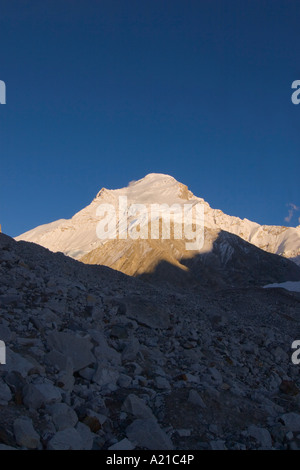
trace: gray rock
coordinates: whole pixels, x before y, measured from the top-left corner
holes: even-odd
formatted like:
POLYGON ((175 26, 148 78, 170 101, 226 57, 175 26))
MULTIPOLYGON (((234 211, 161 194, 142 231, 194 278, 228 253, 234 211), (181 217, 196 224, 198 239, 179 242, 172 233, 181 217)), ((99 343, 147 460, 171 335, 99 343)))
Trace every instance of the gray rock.
POLYGON ((144 401, 137 396, 133 394, 129 394, 124 401, 121 409, 127 413, 132 414, 134 417, 144 419, 151 419, 155 420, 156 419, 152 412, 152 410, 146 405, 144 401))
POLYGON ((54 423, 51 421, 49 416, 47 416, 43 423, 42 427, 40 431, 41 438, 44 442, 48 442, 50 438, 52 438, 57 431, 56 430, 54 423))
POLYGON ((140 324, 145 325, 151 328, 168 328, 170 324, 170 320, 169 313, 164 309, 160 307, 158 302, 156 303, 153 302, 144 298, 141 298, 137 296, 132 296, 125 299, 126 309, 126 316, 131 319, 136 320, 140 324))
POLYGON ((195 383, 199 384, 200 382, 199 376, 198 375, 194 375, 189 373, 186 373, 185 375, 184 373, 186 381, 189 382, 195 383))
POLYGON ((6 325, 2 324, 0 324, 0 339, 6 343, 9 343, 7 342, 11 341, 12 337, 13 336, 11 331, 6 325))
POLYGON ((125 374, 120 374, 117 383, 117 385, 122 388, 127 388, 131 385, 132 381, 132 378, 129 376, 125 374))
POLYGON ((255 425, 251 425, 248 429, 248 434, 256 440, 259 444, 261 448, 266 450, 272 448, 272 439, 270 434, 268 430, 264 428, 259 427, 255 425))
MULTIPOLYGON (((100 429, 107 420, 108 419, 106 415, 102 414, 90 409, 86 410, 87 419, 85 420, 85 424, 91 428, 92 428, 96 425, 100 429), (92 418, 92 420, 88 419, 91 418, 92 418)), ((92 429, 91 429, 92 431, 94 430, 92 429)))
POLYGON ((22 294, 20 293, 17 294, 3 295, 0 296, 0 306, 4 307, 10 304, 13 304, 19 306, 23 299, 22 298, 22 294))
POLYGON ((59 371, 58 377, 56 383, 58 387, 66 391, 72 391, 74 386, 74 379, 73 375, 74 371, 73 361, 71 357, 63 355, 63 354, 55 350, 51 350, 45 357, 45 362, 53 367, 59 371))
POLYGON ((188 400, 191 404, 198 406, 202 408, 206 408, 206 406, 204 402, 199 394, 196 390, 191 389, 189 393, 188 400))
POLYGON ((45 362, 50 365, 54 366, 57 370, 62 371, 67 371, 72 368, 72 374, 74 370, 74 368, 72 358, 61 353, 55 350, 53 350, 46 354, 45 358, 45 362))
POLYGON ((77 423, 76 429, 79 434, 81 438, 81 446, 82 450, 91 450, 93 446, 95 434, 91 432, 90 428, 84 424, 80 422, 77 423))
POLYGON ((277 346, 273 353, 273 357, 274 357, 276 363, 279 364, 283 362, 287 362, 289 360, 289 356, 288 356, 287 352, 286 352, 279 346, 277 346))
POLYGON ((211 450, 227 450, 226 446, 225 445, 225 441, 221 440, 214 440, 210 441, 211 450))
POLYGON ((0 405, 7 405, 10 400, 12 399, 12 395, 10 389, 6 384, 1 381, 0 382, 0 405))
POLYGON ((287 413, 281 416, 281 420, 289 431, 296 432, 300 432, 300 414, 293 412, 289 412, 291 413, 287 413))
POLYGON ((128 362, 135 361, 137 358, 138 354, 140 351, 140 344, 138 339, 132 337, 127 343, 123 351, 122 352, 122 362, 128 362))
POLYGON ((6 383, 14 394, 18 394, 21 396, 23 388, 27 383, 25 378, 18 372, 13 371, 7 374, 5 374, 4 379, 6 383))
POLYGON ((123 339, 127 339, 128 337, 128 333, 127 328, 123 325, 119 324, 121 325, 113 325, 110 331, 110 335, 112 338, 123 339))
POLYGON ((52 417, 54 423, 57 431, 61 431, 69 427, 73 427, 77 424, 78 420, 77 415, 73 409, 64 403, 57 403, 47 407, 47 412, 49 412, 52 417))
POLYGON ((30 384, 24 387, 23 396, 23 400, 25 405, 29 408, 38 409, 46 405, 61 402, 62 398, 60 390, 51 383, 40 383, 38 384, 30 384))
POLYGON ((4 444, 0 444, 0 451, 5 450, 3 451, 7 450, 14 451, 18 450, 18 449, 11 446, 6 445, 4 444))
POLYGON ((291 442, 290 442, 288 446, 289 450, 299 451, 297 450, 299 450, 299 446, 297 442, 293 441, 291 442))
POLYGON ((104 367, 100 365, 98 365, 94 375, 93 377, 93 381, 102 387, 109 386, 115 386, 119 377, 119 372, 112 368, 104 367))
POLYGON ((218 425, 214 424, 210 424, 209 427, 209 432, 213 434, 218 435, 219 433, 219 429, 218 425))
POLYGON ((65 430, 57 432, 48 443, 47 448, 49 450, 83 450, 84 444, 82 441, 82 437, 80 433, 74 428, 66 428, 65 430))
POLYGON ((58 375, 56 383, 57 386, 65 391, 71 392, 73 389, 75 381, 73 374, 72 369, 68 369, 70 370, 61 371, 58 375))
POLYGON ((218 385, 221 385, 223 383, 223 379, 221 374, 215 367, 209 369, 210 376, 214 383, 218 385))
POLYGON ((73 362, 74 371, 78 371, 96 362, 95 358, 91 351, 93 346, 91 342, 87 339, 66 333, 60 332, 53 332, 48 335, 47 342, 49 348, 58 351, 66 357, 70 357, 73 362))
POLYGON ((18 372, 25 378, 32 369, 34 369, 34 364, 27 359, 23 357, 19 354, 12 351, 8 346, 6 349, 6 364, 1 366, 1 369, 7 372, 14 372, 12 371, 18 372))
POLYGON ((191 434, 191 430, 189 429, 177 429, 176 431, 180 437, 189 437, 191 434))
POLYGON ((29 449, 37 449, 40 443, 40 438, 34 428, 31 420, 27 418, 19 418, 15 420, 13 425, 16 441, 19 446, 28 448, 29 449))
POLYGON ((99 345, 95 349, 95 354, 98 363, 104 363, 104 364, 108 362, 114 365, 117 365, 121 363, 121 354, 114 349, 108 345, 107 340, 104 335, 100 331, 92 330, 88 330, 94 340, 99 345))
POLYGON ((286 427, 279 423, 277 423, 270 428, 270 432, 274 440, 275 441, 281 444, 285 441, 285 438, 288 431, 287 431, 286 427))
POLYGON ((112 445, 107 449, 111 451, 116 451, 131 450, 135 449, 135 445, 126 438, 125 438, 120 441, 112 445))
POLYGON ((147 449, 154 450, 173 450, 173 445, 171 440, 168 436, 160 427, 156 421, 152 420, 141 419, 137 419, 126 429, 126 433, 128 438, 131 442, 136 443, 139 447, 143 447, 147 449))
POLYGON ((79 374, 80 376, 81 377, 89 381, 91 381, 95 372, 95 370, 94 369, 90 367, 86 367, 86 368, 80 370, 79 374))
POLYGON ((155 383, 157 388, 163 390, 167 390, 171 388, 169 381, 164 377, 158 376, 157 378, 156 376, 155 383))

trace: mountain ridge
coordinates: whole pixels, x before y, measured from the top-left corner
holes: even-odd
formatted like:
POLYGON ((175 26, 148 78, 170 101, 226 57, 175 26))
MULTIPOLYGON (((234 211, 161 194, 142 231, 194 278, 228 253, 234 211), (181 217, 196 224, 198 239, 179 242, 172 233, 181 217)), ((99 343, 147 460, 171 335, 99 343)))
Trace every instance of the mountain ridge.
MULTIPOLYGON (((149 240, 145 245, 145 251, 140 253, 139 260, 134 260, 134 268, 130 267, 130 256, 137 257, 128 253, 133 250, 132 240, 127 239, 127 246, 124 247, 124 240, 100 240, 97 236, 96 229, 100 219, 97 215, 97 209, 100 204, 109 204, 116 210, 116 225, 118 229, 122 226, 118 209, 118 201, 120 196, 125 197, 129 207, 133 204, 144 204, 143 216, 147 218, 152 204, 164 204, 169 207, 173 205, 182 208, 187 204, 195 206, 200 203, 204 208, 204 224, 207 235, 217 230, 230 233, 268 253, 276 254, 300 264, 300 227, 269 226, 225 214, 220 209, 214 209, 203 199, 194 195, 187 186, 179 182, 171 176, 163 174, 151 173, 139 180, 130 182, 127 187, 111 190, 104 188, 100 190, 90 204, 78 212, 70 219, 63 219, 37 227, 17 237, 16 240, 33 241, 55 252, 60 251, 75 259, 94 264, 104 264, 131 275, 142 274, 140 269, 143 263, 143 259, 151 249, 154 240, 149 240), (121 267, 112 261, 118 253, 128 258, 127 269, 121 267)), ((128 214, 128 237, 138 225, 135 216, 128 214)), ((183 252, 174 257, 173 264, 185 256, 183 252)), ((169 257, 173 249, 174 239, 169 241, 169 257)), ((174 218, 174 232, 180 228, 174 218)), ((158 248, 157 261, 160 261, 161 252, 158 248)), ((294 279, 283 279, 287 282, 294 279)), ((165 255, 161 259, 165 260, 165 255)))

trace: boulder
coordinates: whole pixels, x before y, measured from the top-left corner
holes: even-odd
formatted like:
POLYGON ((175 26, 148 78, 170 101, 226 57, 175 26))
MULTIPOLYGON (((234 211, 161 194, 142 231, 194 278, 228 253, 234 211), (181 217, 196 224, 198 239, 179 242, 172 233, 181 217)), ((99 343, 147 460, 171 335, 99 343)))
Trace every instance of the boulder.
POLYGON ((74 428, 70 427, 60 431, 59 431, 52 437, 47 446, 47 450, 83 450, 84 445, 81 434, 74 428))
POLYGON ((132 442, 141 447, 152 450, 173 450, 173 445, 171 440, 165 432, 161 428, 156 421, 147 419, 137 419, 131 424, 127 427, 126 432, 128 439, 132 442))
POLYGON ((91 351, 93 345, 88 339, 79 337, 68 333, 60 332, 55 331, 49 334, 47 340, 47 344, 50 350, 54 350, 59 352, 66 357, 70 357, 73 363, 74 371, 78 371, 96 362, 95 358, 91 351))
POLYGON ((77 424, 78 420, 77 415, 73 409, 64 403, 57 403, 47 407, 47 411, 52 417, 52 419, 57 431, 63 430, 69 427, 73 427, 77 424))
POLYGON ((270 434, 268 430, 264 428, 256 426, 257 425, 253 425, 249 426, 248 431, 249 436, 253 437, 259 444, 262 449, 267 450, 272 448, 272 439, 270 434))
POLYGON ((15 420, 13 425, 16 441, 19 446, 28 448, 29 449, 37 449, 40 443, 40 438, 37 432, 36 432, 30 419, 23 417, 15 420))
POLYGON ((132 414, 134 417, 144 419, 150 419, 154 420, 156 419, 152 412, 152 411, 145 403, 142 399, 137 396, 133 394, 129 394, 124 401, 121 409, 127 413, 132 414))
POLYGON ((46 405, 61 402, 62 398, 60 390, 51 383, 39 383, 37 384, 29 384, 24 387, 23 396, 23 400, 25 405, 29 408, 38 409, 46 405))

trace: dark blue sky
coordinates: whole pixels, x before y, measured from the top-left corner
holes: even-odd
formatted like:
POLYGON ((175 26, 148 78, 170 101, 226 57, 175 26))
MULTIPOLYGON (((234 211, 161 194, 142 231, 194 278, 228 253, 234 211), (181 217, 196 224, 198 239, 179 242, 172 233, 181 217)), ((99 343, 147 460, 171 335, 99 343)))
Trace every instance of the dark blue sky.
MULTIPOLYGON (((101 187, 118 188, 151 172, 167 173, 184 183, 197 195, 206 199, 211 205, 230 214, 268 224, 284 225, 289 203, 300 206, 299 182, 300 124, 300 107, 291 103, 291 83, 300 78, 300 0, 96 0, 2 0, 0 14, 0 79, 7 83, 7 105, 0 105, 0 221, 4 232, 14 236, 41 224, 60 218, 68 218, 90 202, 101 187)), ((288 225, 297 225, 300 212, 296 212, 288 225)))

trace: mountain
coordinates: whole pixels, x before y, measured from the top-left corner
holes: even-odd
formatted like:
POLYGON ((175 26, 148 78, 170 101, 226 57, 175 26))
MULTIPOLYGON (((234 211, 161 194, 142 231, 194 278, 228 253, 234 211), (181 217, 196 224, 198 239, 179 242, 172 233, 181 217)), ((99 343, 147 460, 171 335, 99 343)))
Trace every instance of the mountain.
MULTIPOLYGON (((175 280, 199 282, 203 285, 209 278, 217 285, 242 285, 246 282, 258 285, 280 282, 299 280, 299 268, 283 258, 288 258, 298 263, 300 259, 300 226, 293 228, 273 226, 262 226, 254 222, 227 215, 216 209, 212 209, 206 201, 193 195, 184 184, 167 175, 152 173, 140 180, 132 182, 125 188, 115 190, 101 189, 90 205, 76 214, 69 220, 60 220, 36 228, 19 236, 15 239, 37 243, 55 252, 60 251, 78 260, 91 264, 103 264, 131 275, 138 276, 162 278, 166 275, 175 280), (198 227, 194 208, 204 206, 204 246, 199 250, 187 250, 187 237, 176 238, 182 228, 182 220, 175 217, 171 221, 170 239, 161 239, 162 231, 166 224, 164 219, 160 228, 160 239, 150 239, 145 232, 150 233, 151 225, 155 219, 151 212, 152 204, 167 205, 161 212, 160 216, 163 220, 170 206, 176 205, 178 213, 182 212, 185 205, 189 205, 194 226, 198 227), (103 240, 99 239, 96 232, 100 219, 97 215, 97 208, 103 204, 109 204, 115 211, 116 228, 121 237, 103 240), (143 204, 138 213, 127 213, 128 237, 124 239, 125 228, 122 224, 124 213, 134 204, 143 204), (126 198, 126 209, 119 210, 119 197, 126 198), (141 239, 132 238, 137 233, 138 227, 145 238, 141 239), (281 260, 268 254, 281 255, 281 260), (260 250, 255 252, 254 246, 260 250)), ((110 234, 115 230, 111 227, 110 234)))
POLYGON ((110 240, 102 247, 97 248, 80 259, 86 264, 102 264, 130 275, 138 276, 145 280, 149 280, 158 284, 170 284, 185 288, 193 288, 205 287, 222 288, 234 286, 246 286, 250 285, 263 286, 270 283, 300 280, 300 267, 291 261, 264 251, 228 232, 217 230, 205 229, 204 234, 205 244, 199 252, 185 250, 185 240, 110 240))
MULTIPOLYGON (((0 450, 16 449, 63 450, 178 450, 185 451, 211 449, 299 449, 299 411, 300 383, 298 367, 292 363, 292 344, 297 338, 300 309, 300 294, 281 289, 251 287, 183 292, 152 285, 104 266, 86 265, 60 253, 54 253, 34 243, 18 242, 0 233, 0 338, 6 345, 6 364, 0 364, 0 450)), ((222 244, 230 234, 223 232, 217 247, 226 259, 222 244)), ((254 257, 257 248, 242 240, 254 257)), ((240 239, 233 235, 229 243, 237 243, 240 250, 240 239)))

